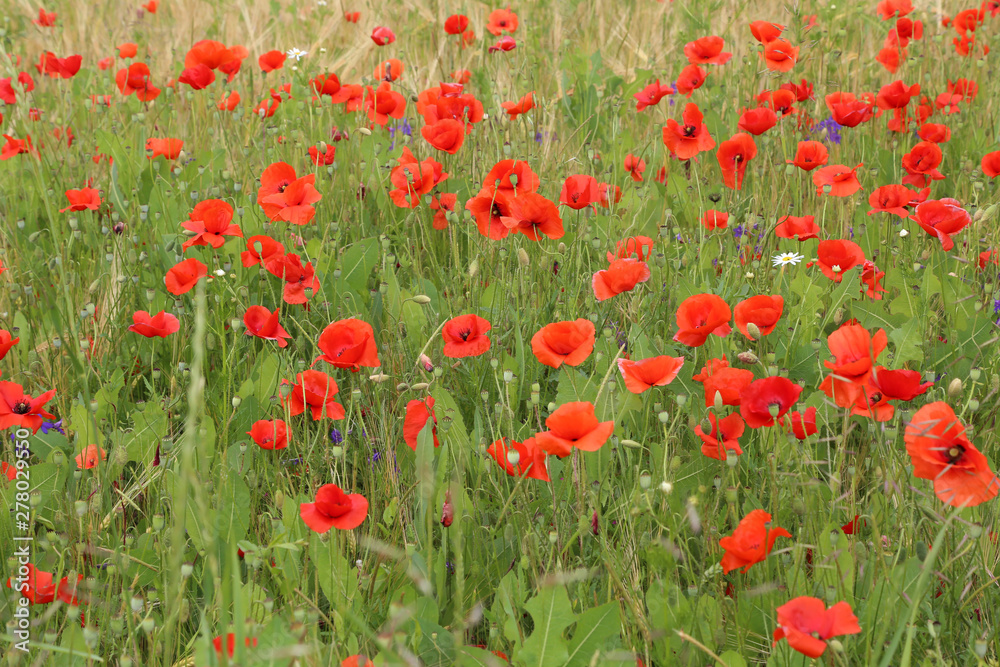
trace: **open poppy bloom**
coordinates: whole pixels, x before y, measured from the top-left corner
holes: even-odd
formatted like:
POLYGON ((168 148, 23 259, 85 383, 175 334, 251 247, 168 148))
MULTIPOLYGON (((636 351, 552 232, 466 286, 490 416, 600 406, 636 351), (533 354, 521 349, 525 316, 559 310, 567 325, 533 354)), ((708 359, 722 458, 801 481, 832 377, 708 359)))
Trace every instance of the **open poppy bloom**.
POLYGON ((778 39, 786 26, 779 24, 761 20, 750 22, 749 27, 753 37, 763 45, 778 39))
POLYGON ((534 192, 528 192, 508 200, 508 206, 507 215, 500 215, 500 222, 512 233, 521 233, 531 240, 539 241, 542 235, 550 239, 560 239, 565 233, 557 206, 546 198, 534 192))
POLYGON ((482 355, 490 349, 491 341, 486 334, 491 328, 491 323, 475 314, 466 314, 453 318, 445 323, 442 330, 442 337, 444 341, 443 355, 450 358, 464 358, 482 355))
POLYGON ((493 458, 507 474, 511 476, 531 478, 547 482, 551 481, 547 469, 545 451, 538 446, 535 438, 527 438, 523 443, 502 438, 489 445, 486 453, 493 458), (513 464, 512 459, 516 460, 513 464))
POLYGON ((161 155, 167 160, 176 160, 179 156, 184 144, 183 140, 172 138, 149 138, 145 147, 149 160, 161 155))
POLYGON ((336 148, 333 144, 325 144, 325 151, 322 144, 314 146, 310 146, 307 151, 312 163, 318 166, 327 166, 331 165, 335 162, 336 148))
POLYGON ((731 536, 720 538, 720 545, 725 551, 721 563, 724 575, 735 569, 742 568, 742 572, 746 573, 752 565, 764 561, 771 550, 778 537, 793 537, 784 528, 769 528, 773 516, 765 511, 759 509, 752 511, 742 519, 731 536))
POLYGON ((639 360, 619 359, 617 363, 626 387, 631 393, 640 394, 656 386, 666 386, 674 380, 684 363, 684 358, 662 355, 639 360))
POLYGON ((433 197, 429 206, 432 210, 436 211, 432 223, 432 227, 437 230, 442 230, 447 229, 448 223, 447 212, 455 212, 457 204, 457 195, 453 193, 446 193, 433 197))
POLYGON ((133 63, 127 68, 120 69, 116 75, 116 85, 123 95, 128 96, 134 93, 140 101, 151 101, 157 98, 161 91, 151 84, 149 67, 144 63, 133 63))
POLYGON ((21 154, 30 154, 38 158, 38 152, 32 145, 31 136, 27 134, 25 139, 21 140, 15 139, 10 135, 5 134, 1 136, 7 141, 0 152, 0 161, 7 160, 21 154))
POLYGON ((949 141, 951 137, 951 130, 946 124, 926 123, 919 128, 918 135, 922 141, 932 142, 938 144, 945 143, 949 141))
POLYGON ((717 397, 722 405, 739 406, 741 391, 752 382, 754 378, 753 373, 749 370, 730 367, 724 354, 721 359, 710 359, 699 373, 691 377, 694 381, 703 383, 706 407, 715 406, 717 397))
POLYGON ((380 363, 372 325, 359 319, 349 318, 334 322, 327 326, 320 335, 317 344, 323 354, 316 361, 322 360, 338 368, 349 369, 353 372, 358 372, 361 367, 380 367, 380 363))
POLYGON ((641 111, 650 106, 655 106, 661 101, 663 97, 674 94, 675 90, 671 85, 663 85, 658 78, 655 82, 648 85, 633 96, 637 103, 636 110, 641 111))
POLYGON ((20 339, 19 337, 14 338, 9 331, 0 328, 0 361, 9 353, 10 349, 19 343, 20 339))
POLYGON ((320 74, 310 80, 310 84, 317 95, 324 96, 328 96, 332 97, 340 91, 341 87, 341 83, 338 76, 334 73, 320 74))
POLYGON ((184 250, 194 246, 210 246, 216 249, 221 248, 224 244, 227 236, 243 238, 243 233, 237 224, 231 224, 234 210, 231 205, 221 199, 210 199, 198 203, 190 215, 190 219, 182 223, 182 227, 191 232, 195 232, 195 236, 186 241, 182 246, 184 250))
POLYGON ((889 402, 895 400, 908 401, 925 392, 934 382, 921 383, 921 374, 914 370, 888 370, 880 366, 873 373, 864 386, 851 410, 851 414, 867 417, 879 422, 889 421, 895 413, 895 406, 889 402))
POLYGON ((709 433, 705 433, 701 425, 697 425, 694 430, 695 434, 703 441, 701 451, 704 456, 718 460, 726 460, 727 452, 731 451, 737 456, 743 453, 738 441, 745 431, 745 424, 739 414, 731 414, 719 420, 714 412, 710 412, 707 417, 711 426, 709 433))
POLYGON ((904 185, 892 184, 875 188, 869 197, 869 204, 873 208, 868 212, 868 216, 880 212, 892 213, 902 218, 907 218, 910 214, 906 207, 916 205, 915 193, 904 185))
POLYGON ((881 300, 886 289, 880 284, 880 280, 885 277, 885 272, 879 271, 876 265, 872 262, 867 260, 862 264, 861 279, 862 285, 861 292, 869 298, 875 300, 881 300))
POLYGON ((873 115, 873 104, 859 99, 852 93, 837 92, 829 94, 825 97, 825 102, 835 122, 839 125, 846 127, 855 127, 871 119, 873 115))
POLYGON ((777 608, 777 626, 773 636, 775 645, 782 639, 786 639, 791 647, 798 652, 812 658, 819 658, 826 650, 828 640, 836 636, 861 633, 857 618, 847 602, 839 602, 827 609, 823 601, 814 597, 800 596, 777 608))
POLYGON ((837 283, 841 282, 845 272, 865 262, 865 255, 860 246, 852 241, 839 239, 821 241, 817 249, 817 258, 816 262, 825 276, 837 283))
POLYGON ((756 156, 757 146, 750 135, 743 133, 737 133, 728 140, 722 142, 717 152, 717 159, 721 168, 725 185, 731 189, 741 190, 748 162, 756 156))
POLYGON ((289 442, 289 438, 286 423, 282 420, 258 420, 252 425, 251 430, 246 432, 260 448, 266 450, 278 450, 287 448, 289 442))
POLYGON ((283 221, 298 225, 308 224, 315 216, 315 209, 312 205, 320 200, 323 196, 314 188, 315 174, 311 174, 298 178, 293 167, 285 162, 276 162, 264 169, 260 180, 261 184, 258 190, 258 202, 270 221, 283 221))
POLYGON ((715 147, 716 143, 709 133, 707 127, 703 121, 703 115, 698 106, 692 102, 686 105, 682 115, 683 125, 672 119, 668 119, 666 125, 663 129, 663 141, 668 150, 679 159, 686 160, 694 157, 701 152, 710 150, 715 147))
POLYGON ((466 134, 466 124, 458 120, 445 118, 430 125, 425 125, 421 130, 421 136, 434 148, 450 154, 456 154, 463 144, 466 134))
POLYGON ((923 230, 932 236, 936 236, 941 243, 943 250, 948 251, 954 247, 952 236, 971 224, 971 218, 969 214, 961 205, 959 201, 951 198, 944 198, 939 200, 929 200, 919 204, 911 218, 915 220, 923 230))
POLYGON ((492 11, 489 15, 486 30, 495 36, 499 36, 504 32, 513 33, 517 30, 518 24, 518 15, 508 9, 497 9, 492 11))
POLYGON ((645 262, 635 259, 617 259, 612 261, 607 269, 595 272, 592 279, 592 286, 597 302, 612 298, 618 294, 633 290, 637 284, 647 281, 651 275, 649 267, 645 262))
MULTIPOLYGON (((58 57, 52 52, 46 51, 41 55, 39 64, 35 66, 39 74, 43 74, 53 78, 69 79, 76 75, 79 71, 82 63, 82 55, 72 55, 62 58, 58 57)), ((155 91, 158 96, 159 92, 157 88, 155 91)), ((154 96, 145 99, 153 99, 154 96)))
MULTIPOLYGON (((309 369, 296 375, 296 381, 288 395, 282 399, 282 403, 289 405, 290 415, 295 416, 301 414, 308 408, 315 422, 325 417, 335 420, 343 419, 346 414, 342 405, 336 402, 335 398, 339 390, 336 381, 331 377, 320 371, 309 369)), ((290 384, 287 380, 283 380, 283 385, 290 384)))
POLYGON ((320 284, 315 274, 315 269, 311 261, 303 265, 300 257, 296 254, 289 254, 264 263, 265 269, 273 275, 285 281, 283 292, 283 300, 289 304, 301 304, 306 303, 310 297, 320 290, 320 284))
POLYGON ((552 455, 563 457, 569 455, 574 447, 584 451, 595 451, 601 448, 614 431, 614 421, 601 422, 596 418, 594 405, 589 402, 571 402, 562 405, 547 418, 545 423, 549 430, 536 434, 535 439, 539 447, 552 455))
POLYGON ((510 233, 510 229, 503 222, 503 218, 511 219, 511 201, 501 191, 488 187, 480 190, 475 197, 469 199, 464 207, 473 215, 479 232, 484 236, 492 240, 500 240, 506 238, 510 233))
POLYGON ((716 36, 706 36, 685 44, 684 53, 690 63, 695 65, 702 64, 713 64, 722 65, 727 63, 732 58, 732 53, 721 52, 725 43, 723 38, 716 36))
POLYGON ((904 441, 914 467, 914 477, 933 480, 935 493, 942 502, 955 507, 975 506, 995 498, 1000 490, 1000 481, 991 469, 986 458, 967 437, 964 425, 960 422, 951 407, 946 403, 938 401, 926 405, 916 412, 906 426, 904 441))
POLYGON ((763 134, 775 126, 778 120, 777 114, 771 108, 765 107, 760 107, 751 109, 744 109, 738 121, 738 128, 754 136, 758 136, 763 134))
POLYGON ((70 204, 68 207, 59 210, 59 212, 71 211, 96 210, 100 207, 101 203, 100 195, 98 190, 90 187, 85 187, 78 190, 71 189, 66 191, 65 194, 70 204))
POLYGON ((493 45, 488 48, 488 53, 504 52, 508 52, 515 49, 517 45, 516 41, 510 35, 504 35, 493 45))
POLYGON ((523 193, 536 192, 540 185, 540 179, 525 161, 521 160, 508 159, 497 162, 484 179, 483 188, 494 188, 500 193, 506 196, 512 197, 523 193))
POLYGON ((178 263, 168 271, 165 277, 165 285, 170 293, 178 296, 186 293, 193 289, 199 280, 207 276, 207 265, 194 258, 189 258, 178 263))
POLYGON ((788 72, 793 68, 798 58, 799 51, 799 47, 792 47, 790 43, 781 39, 775 39, 765 43, 761 55, 767 68, 772 71, 781 72, 788 72))
POLYGON ((267 340, 277 341, 279 348, 285 348, 288 344, 287 339, 291 338, 287 331, 279 324, 280 309, 276 309, 272 312, 263 306, 253 305, 248 307, 243 319, 246 329, 244 334, 255 336, 267 340))
POLYGON ((35 398, 25 395, 22 385, 12 382, 0 381, 0 430, 4 430, 13 426, 18 426, 36 432, 42 425, 44 419, 55 419, 54 415, 44 410, 44 406, 56 393, 55 389, 50 390, 35 398))
POLYGON ((690 98, 694 92, 703 85, 707 77, 707 72, 696 65, 692 64, 685 67, 678 75, 675 84, 676 92, 690 98))
POLYGON ((500 105, 507 113, 509 118, 512 120, 516 119, 519 115, 526 113, 535 107, 534 100, 534 90, 525 95, 516 102, 504 102, 500 105))
POLYGON ((616 243, 616 253, 607 252, 607 260, 612 263, 616 259, 628 259, 632 258, 647 262, 651 256, 654 241, 649 237, 643 236, 635 236, 616 243))
POLYGON ((541 328, 531 339, 532 352, 539 362, 553 368, 558 368, 563 364, 570 366, 579 366, 588 358, 595 346, 595 324, 588 319, 580 319, 573 321, 564 321, 552 323, 541 328))
POLYGON ((443 171, 441 163, 429 158, 421 162, 417 160, 408 147, 404 147, 397 166, 390 173, 390 181, 395 188, 389 192, 390 197, 394 204, 401 208, 414 208, 419 205, 423 195, 427 194, 437 185, 447 179, 449 175, 443 171))
POLYGON ((188 85, 195 90, 201 90, 205 88, 215 81, 216 77, 214 70, 201 63, 183 70, 178 78, 177 82, 188 85))
POLYGON ((91 444, 84 448, 82 452, 75 457, 78 469, 82 470, 87 469, 91 469, 99 465, 99 463, 107 458, 105 450, 94 444, 91 444))
POLYGON ((732 312, 730 308, 722 298, 713 294, 698 294, 687 298, 679 306, 676 313, 676 322, 679 330, 672 339, 692 347, 699 347, 705 343, 709 335, 726 336, 732 331, 729 322, 732 316, 732 312))
POLYGON ((450 16, 445 20, 444 29, 447 34, 454 35, 459 35, 467 30, 469 23, 469 19, 467 16, 460 14, 455 14, 450 16))
POLYGON ((799 398, 803 388, 786 378, 778 376, 773 376, 753 381, 741 390, 740 397, 740 412, 747 425, 752 428, 757 428, 773 426, 778 419, 785 415, 799 398))
POLYGON ((786 163, 793 164, 807 172, 827 164, 829 157, 828 149, 823 143, 816 141, 799 141, 796 154, 793 160, 786 161, 786 163))
POLYGON ((367 499, 360 494, 347 494, 338 486, 334 484, 327 484, 320 487, 317 491, 314 503, 300 503, 300 517, 309 528, 318 533, 324 533, 333 528, 341 530, 351 530, 358 527, 367 517, 369 504, 367 499))
POLYGON ((26 565, 28 572, 24 580, 15 581, 13 577, 9 578, 6 583, 7 587, 17 591, 32 604, 47 604, 55 600, 56 588, 53 582, 53 574, 37 569, 31 562, 26 565))
POLYGON ((260 68, 265 74, 282 68, 287 58, 287 54, 283 51, 273 50, 260 55, 258 58, 258 64, 260 68))
POLYGON ((139 334, 148 338, 157 337, 164 338, 171 334, 176 333, 179 329, 179 322, 178 318, 171 314, 161 311, 154 316, 145 311, 135 311, 133 315, 133 324, 128 327, 128 330, 139 334))
POLYGON ((816 423, 817 409, 814 407, 810 407, 803 412, 795 411, 791 411, 778 420, 779 425, 786 426, 786 420, 792 432, 798 440, 804 440, 817 432, 817 421, 816 423))
POLYGON ((843 165, 832 165, 823 167, 814 172, 813 181, 817 188, 817 195, 826 194, 837 197, 847 197, 861 189, 861 185, 856 175, 856 170, 863 165, 859 164, 852 170, 843 165))
POLYGON ((639 182, 643 182, 643 173, 646 168, 646 162, 630 153, 626 157, 624 163, 624 169, 631 177, 633 181, 639 182))
POLYGON ((885 330, 880 328, 873 337, 866 328, 858 324, 845 323, 828 337, 828 344, 830 351, 834 356, 834 361, 825 361, 824 365, 833 372, 820 383, 819 389, 832 399, 840 407, 850 407, 857 401, 870 377, 877 358, 886 347, 888 340, 885 330))
POLYGON ((915 145, 913 149, 902 157, 902 164, 908 175, 901 180, 904 185, 908 184, 917 187, 926 187, 931 181, 944 180, 945 176, 936 168, 941 164, 943 157, 942 149, 935 143, 923 141, 915 145))
POLYGON ((54 27, 57 17, 57 12, 48 12, 43 8, 39 8, 38 19, 32 19, 32 23, 41 27, 54 27))
POLYGON ((400 92, 393 90, 390 83, 383 80, 376 89, 370 86, 365 88, 363 104, 370 121, 384 127, 390 118, 399 119, 405 114, 406 100, 400 92))
POLYGON ((983 156, 981 163, 981 169, 986 176, 991 179, 995 179, 1000 173, 1000 151, 994 151, 983 156))
POLYGON ((575 210, 579 210, 597 203, 600 199, 598 182, 594 177, 587 175, 572 175, 565 180, 559 199, 561 203, 575 210))
POLYGON ((256 235, 247 239, 247 250, 241 253, 241 261, 244 267, 248 268, 263 263, 265 265, 275 260, 280 261, 284 256, 284 248, 282 244, 268 236, 262 235, 256 235))
POLYGON ((707 210, 702 216, 700 220, 703 227, 710 231, 717 229, 725 229, 728 223, 729 213, 713 210, 707 210))
POLYGON ((804 216, 800 217, 792 216, 785 216, 778 220, 775 230, 775 235, 780 238, 794 239, 800 242, 813 238, 817 238, 820 231, 819 227, 814 220, 814 216, 804 216))
POLYGON ((739 302, 734 309, 735 323, 737 328, 743 335, 752 340, 756 340, 760 336, 766 336, 772 332, 780 319, 783 311, 784 299, 779 295, 757 295, 739 302), (753 324, 757 329, 757 335, 752 335, 748 330, 748 324, 753 324))
POLYGON ((440 446, 436 431, 437 419, 434 410, 435 399, 429 396, 425 399, 414 399, 407 403, 403 427, 404 441, 412 450, 416 451, 419 434, 426 424, 428 420, 432 420, 432 432, 434 447, 436 448, 440 446))

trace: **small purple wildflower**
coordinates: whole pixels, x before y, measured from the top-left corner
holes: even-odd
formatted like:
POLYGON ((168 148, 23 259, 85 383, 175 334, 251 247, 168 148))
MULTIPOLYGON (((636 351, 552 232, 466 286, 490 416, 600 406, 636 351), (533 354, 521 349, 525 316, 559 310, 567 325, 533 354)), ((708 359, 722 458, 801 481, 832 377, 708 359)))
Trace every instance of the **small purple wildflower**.
POLYGON ((841 141, 840 131, 841 127, 831 116, 818 124, 815 127, 812 131, 813 134, 823 133, 825 139, 833 144, 840 145, 841 141))

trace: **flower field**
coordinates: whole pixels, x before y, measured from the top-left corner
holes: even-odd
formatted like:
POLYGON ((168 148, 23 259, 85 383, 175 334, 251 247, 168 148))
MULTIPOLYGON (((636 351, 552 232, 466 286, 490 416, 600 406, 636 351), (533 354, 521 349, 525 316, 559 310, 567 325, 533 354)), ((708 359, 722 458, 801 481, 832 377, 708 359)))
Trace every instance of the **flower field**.
POLYGON ((217 665, 594 667, 604 666, 1000 666, 1000 353, 1000 80, 990 46, 1000 46, 1000 1, 541 0, 503 5, 451 1, 156 0, 103 3, 12 3, 0 28, 0 491, 6 512, 0 525, 0 636, 6 665, 205 667, 217 665))

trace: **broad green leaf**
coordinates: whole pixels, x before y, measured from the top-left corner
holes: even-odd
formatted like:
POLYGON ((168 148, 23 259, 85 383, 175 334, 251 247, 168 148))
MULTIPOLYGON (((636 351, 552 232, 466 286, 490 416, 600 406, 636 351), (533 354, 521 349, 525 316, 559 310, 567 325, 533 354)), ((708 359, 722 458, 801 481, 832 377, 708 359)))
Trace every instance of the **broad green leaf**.
POLYGON ((541 589, 538 595, 525 604, 524 608, 532 617, 535 625, 530 636, 526 639, 518 656, 519 662, 530 667, 548 667, 565 664, 569 657, 569 650, 562 633, 576 620, 565 587, 558 585, 541 589))

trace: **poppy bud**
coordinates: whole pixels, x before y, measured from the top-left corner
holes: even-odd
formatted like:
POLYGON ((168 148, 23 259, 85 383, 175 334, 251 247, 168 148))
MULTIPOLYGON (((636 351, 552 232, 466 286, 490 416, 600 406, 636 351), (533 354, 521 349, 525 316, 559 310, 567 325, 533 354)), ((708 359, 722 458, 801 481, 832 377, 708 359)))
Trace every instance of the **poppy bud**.
POLYGON ((520 460, 520 454, 515 448, 511 448, 507 450, 506 458, 508 462, 511 466, 516 468, 519 464, 520 460))
POLYGON ((597 512, 595 511, 592 516, 591 523, 591 528, 592 532, 595 536, 599 534, 599 521, 597 512))
POLYGON ((648 490, 651 486, 652 479, 650 473, 647 471, 643 471, 639 477, 639 482, 640 488, 644 490, 648 490))
POLYGON ((749 336, 751 340, 758 340, 761 336, 761 332, 758 326, 753 322, 749 322, 746 326, 749 336))
POLYGON ((524 248, 518 248, 518 260, 521 265, 525 267, 530 267, 530 259, 527 252, 524 248))
POLYGON ((391 379, 389 375, 381 373, 369 376, 369 379, 377 383, 383 382, 386 380, 391 379))
POLYGON ((922 562, 924 562, 928 554, 928 549, 927 544, 921 541, 916 543, 915 549, 917 558, 922 562))
POLYGON ((980 402, 976 399, 970 399, 968 403, 968 409, 972 412, 978 411, 980 406, 980 402))
POLYGON ((410 388, 409 387, 408 383, 403 382, 396 385, 396 391, 401 392, 405 391, 410 388))
POLYGON ((550 545, 555 545, 558 540, 558 532, 555 530, 550 530, 548 534, 550 545))
POLYGON ((415 391, 423 391, 429 387, 429 383, 415 383, 410 388, 415 391))
POLYGON ((415 295, 411 300, 419 305, 426 305, 431 302, 431 298, 425 295, 415 295))
POLYGON ((975 640, 973 649, 975 654, 979 660, 983 660, 986 654, 988 648, 988 644, 986 640, 980 639, 975 640))
POLYGON ((478 273, 479 268, 479 264, 478 259, 474 259, 469 266, 469 274, 470 278, 474 278, 478 273))
POLYGON ((960 378, 954 378, 949 384, 947 388, 947 395, 951 398, 956 398, 960 396, 963 389, 963 384, 960 378))
POLYGON ((686 403, 687 399, 687 396, 683 394, 679 394, 675 397, 676 403, 679 407, 683 407, 686 403))
POLYGON ((758 363, 759 359, 754 353, 749 351, 745 351, 737 354, 737 359, 742 363, 748 365, 754 365, 758 363))
POLYGON ((835 325, 840 326, 843 322, 845 317, 845 313, 843 308, 839 308, 835 311, 833 320, 835 325))
POLYGON ((641 449, 642 445, 638 442, 630 439, 625 439, 620 442, 624 446, 631 449, 641 449))

